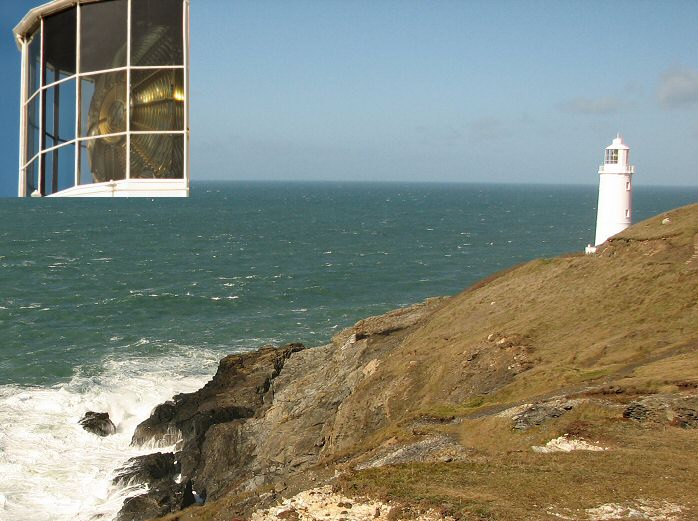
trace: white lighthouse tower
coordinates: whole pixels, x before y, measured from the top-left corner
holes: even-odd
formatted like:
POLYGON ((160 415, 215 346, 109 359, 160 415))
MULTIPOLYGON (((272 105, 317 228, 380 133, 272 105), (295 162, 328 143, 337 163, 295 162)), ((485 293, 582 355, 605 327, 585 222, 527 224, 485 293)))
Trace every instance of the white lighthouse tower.
MULTIPOLYGON (((600 245, 610 237, 617 234, 631 225, 632 217, 632 176, 635 172, 633 166, 629 164, 629 148, 623 141, 622 136, 618 135, 605 150, 604 162, 599 169, 600 178, 598 199, 596 232, 594 246, 600 245)), ((586 252, 592 252, 596 249, 589 247, 586 252)))

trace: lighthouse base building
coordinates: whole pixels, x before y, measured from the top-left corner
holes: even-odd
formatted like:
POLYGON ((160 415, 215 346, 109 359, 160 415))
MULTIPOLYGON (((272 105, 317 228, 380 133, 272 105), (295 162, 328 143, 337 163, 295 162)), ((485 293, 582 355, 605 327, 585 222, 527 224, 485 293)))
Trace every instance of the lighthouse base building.
POLYGON ((600 167, 598 172, 600 176, 595 240, 593 245, 586 246, 586 253, 594 253, 597 247, 605 242, 608 238, 617 234, 630 226, 632 222, 632 177, 635 172, 634 167, 629 164, 629 148, 623 141, 622 136, 618 135, 605 150, 604 162, 600 167))

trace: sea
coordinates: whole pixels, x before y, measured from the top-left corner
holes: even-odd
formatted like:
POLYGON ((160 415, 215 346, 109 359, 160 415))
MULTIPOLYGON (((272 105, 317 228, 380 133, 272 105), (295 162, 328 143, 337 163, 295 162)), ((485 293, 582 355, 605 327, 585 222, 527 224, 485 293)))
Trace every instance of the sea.
MULTIPOLYGON (((489 274, 535 258, 582 251, 594 239, 596 186, 470 184, 193 182, 188 199, 0 199, 0 521, 111 520, 125 499, 140 489, 114 487, 110 481, 129 458, 155 450, 151 447, 130 447, 131 433, 156 405, 177 393, 195 391, 214 374, 219 359, 226 354, 297 341, 310 346, 323 345, 336 333, 360 319, 435 296, 455 294, 489 274), (77 422, 87 410, 108 412, 119 430, 105 439, 84 431, 77 422)), ((698 201, 698 188, 635 187, 634 221, 698 201)))

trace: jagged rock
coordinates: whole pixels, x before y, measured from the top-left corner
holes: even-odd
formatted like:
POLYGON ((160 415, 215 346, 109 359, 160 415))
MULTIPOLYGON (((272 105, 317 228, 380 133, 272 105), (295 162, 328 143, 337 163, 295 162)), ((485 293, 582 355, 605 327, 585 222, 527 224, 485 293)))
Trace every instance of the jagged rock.
POLYGON ((408 463, 443 462, 460 461, 467 460, 469 453, 462 445, 446 436, 431 436, 419 441, 396 446, 392 443, 388 443, 374 452, 369 460, 359 464, 355 468, 359 470, 381 467, 387 465, 396 465, 408 463))
POLYGON ((83 429, 94 434, 104 437, 108 436, 116 432, 116 427, 109 417, 109 413, 103 413, 88 411, 79 422, 83 429))
POLYGON ((672 424, 679 427, 688 428, 698 428, 698 408, 681 407, 677 407, 675 411, 675 416, 672 422, 672 424))
POLYGON ((631 402, 626 408, 623 413, 623 417, 639 421, 643 421, 648 418, 649 413, 649 409, 644 405, 638 402, 631 402))
POLYGON ((147 493, 126 501, 118 521, 136 521, 176 511, 194 504, 196 500, 193 490, 203 491, 199 497, 216 494, 248 462, 252 449, 263 434, 243 432, 242 426, 269 406, 274 395, 274 381, 291 355, 305 349, 303 345, 295 343, 278 348, 267 347, 254 352, 227 356, 221 360, 216 374, 203 388, 195 392, 175 396, 173 400, 156 407, 151 416, 137 427, 132 440, 133 445, 147 442, 168 443, 179 437, 179 450, 176 455, 182 477, 182 484, 174 483, 174 454, 159 454, 136 458, 135 472, 127 471, 117 479, 131 479, 156 480, 147 493))
POLYGON ((115 521, 142 521, 163 516, 176 511, 180 510, 185 502, 186 494, 185 485, 176 483, 172 481, 160 480, 148 490, 147 494, 132 497, 126 500, 115 521))
MULTIPOLYGON (((152 500, 172 511, 190 503, 187 491, 203 491, 213 502, 225 494, 257 492, 264 485, 273 490, 303 474, 305 470, 319 463, 322 454, 346 449, 353 444, 356 436, 354 409, 342 410, 343 402, 361 382, 372 377, 378 364, 411 328, 443 303, 444 299, 434 299, 424 304, 363 321, 355 328, 361 338, 352 345, 333 343, 307 351, 301 344, 290 344, 278 348, 266 347, 258 351, 228 356, 221 360, 215 376, 198 392, 176 395, 172 400, 157 407, 149 418, 137 427, 132 440, 133 444, 154 443, 177 444, 176 458, 180 465, 182 485, 177 488, 178 499, 165 499, 160 496, 164 485, 155 486, 154 498, 150 492, 134 502, 147 510, 152 500), (373 360, 373 370, 365 370, 373 360)), ((387 422, 384 410, 378 409, 367 418, 371 430, 387 422)), ((127 512, 136 509, 125 505, 127 512)))
POLYGON ((150 484, 157 481, 166 479, 173 480, 177 472, 174 455, 173 453, 164 453, 159 452, 129 459, 126 465, 120 470, 118 475, 113 480, 115 484, 127 484, 135 482, 139 483, 150 484))
POLYGON ((677 397, 673 395, 653 395, 631 402, 625 409, 623 413, 624 418, 635 420, 635 421, 669 425, 685 428, 698 428, 698 397, 677 397))
POLYGON ((117 517, 117 521, 140 521, 160 516, 162 513, 156 498, 149 495, 140 495, 127 499, 124 503, 117 517))
MULTIPOLYGON (((179 510, 187 500, 187 489, 183 484, 174 482, 179 467, 175 462, 174 454, 158 452, 129 459, 127 463, 113 480, 114 484, 123 486, 138 483, 148 485, 148 491, 144 494, 126 500, 116 521, 140 521, 164 515, 179 510)), ((190 489, 189 494, 194 500, 190 489)))
POLYGON ((377 335, 385 335, 411 327, 418 323, 424 317, 433 311, 434 307, 448 300, 448 297, 435 297, 426 300, 423 302, 395 310, 382 315, 369 317, 359 321, 354 326, 343 330, 333 337, 332 341, 336 345, 341 345, 348 342, 351 343, 377 335))
POLYGON ((573 404, 569 403, 561 403, 549 404, 539 403, 531 406, 522 412, 512 417, 514 423, 512 427, 516 430, 525 430, 534 426, 540 425, 549 420, 554 418, 558 418, 573 408, 573 404))
POLYGON ((172 432, 178 432, 184 440, 202 437, 212 425, 229 422, 238 419, 252 417, 257 409, 264 403, 265 395, 270 389, 271 383, 283 366, 285 359, 295 352, 305 349, 303 345, 295 343, 277 349, 268 347, 252 353, 229 355, 221 360, 215 376, 203 388, 196 392, 176 395, 172 401, 159 405, 150 417, 137 427, 132 440, 132 445, 139 445, 150 441, 161 442, 170 438, 172 432))
POLYGON ((196 503, 196 500, 193 491, 193 486, 191 480, 187 480, 184 490, 182 500, 180 504, 180 509, 186 508, 196 503))

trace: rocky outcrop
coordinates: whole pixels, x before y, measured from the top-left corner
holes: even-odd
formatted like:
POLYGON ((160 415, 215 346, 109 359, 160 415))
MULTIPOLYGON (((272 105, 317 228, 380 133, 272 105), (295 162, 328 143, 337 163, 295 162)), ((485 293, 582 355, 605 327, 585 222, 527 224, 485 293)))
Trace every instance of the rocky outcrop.
POLYGON ((633 401, 627 405, 623 413, 624 418, 641 422, 670 425, 685 428, 698 428, 698 397, 692 396, 687 397, 661 394, 649 396, 633 401))
POLYGON ((250 450, 236 450, 244 445, 246 449, 251 438, 243 429, 247 422, 270 407, 277 391, 275 381, 291 356, 304 350, 303 344, 289 344, 279 348, 268 347, 251 353, 231 355, 222 359, 215 375, 203 388, 193 393, 181 394, 156 408, 151 416, 137 427, 131 442, 136 445, 150 443, 166 445, 177 444, 177 458, 183 482, 191 480, 196 490, 214 493, 246 464, 250 450))
MULTIPOLYGON (((267 347, 251 353, 230 355, 221 360, 215 376, 201 389, 193 393, 176 395, 172 401, 159 405, 148 419, 138 426, 131 441, 136 446, 148 442, 168 445, 181 440, 185 443, 192 441, 202 443, 208 430, 214 425, 226 423, 254 416, 262 406, 272 400, 274 393, 272 383, 278 375, 287 359, 294 353, 304 349, 303 344, 289 344, 280 348, 267 347)), ((190 469, 183 468, 184 473, 190 469)))
POLYGON ((560 417, 574 408, 575 402, 568 400, 557 400, 545 403, 538 403, 528 406, 522 411, 512 417, 514 431, 515 430, 523 431, 535 426, 541 425, 549 420, 560 417))
POLYGON ((463 461, 468 459, 469 453, 462 445, 446 436, 428 436, 419 441, 405 444, 398 443, 394 438, 389 440, 371 455, 369 460, 354 466, 358 470, 381 467, 387 465, 395 465, 407 463, 449 462, 454 461, 463 461))
POLYGON ((103 413, 88 411, 79 422, 83 429, 99 436, 105 437, 115 433, 116 431, 116 426, 111 420, 108 413, 103 413))
POLYGON ((193 503, 194 499, 191 488, 178 482, 179 466, 172 453, 157 452, 152 454, 131 458, 118 472, 113 481, 115 485, 125 486, 144 485, 148 487, 148 493, 127 499, 118 517, 118 521, 140 521, 160 516, 177 511, 193 503))
POLYGON ((162 480, 154 483, 150 486, 147 493, 127 499, 117 517, 117 521, 143 521, 166 515, 183 509, 195 503, 190 483, 183 485, 170 480, 162 480))
POLYGON ((157 481, 168 479, 174 479, 178 472, 178 467, 175 463, 174 455, 171 453, 156 452, 156 453, 145 455, 130 459, 113 480, 115 484, 127 485, 135 483, 151 484, 157 481))
POLYGON ((353 342, 371 337, 380 336, 386 336, 391 334, 411 327, 424 317, 427 311, 432 311, 438 305, 447 301, 448 297, 434 297, 426 300, 422 303, 415 304, 404 308, 397 309, 381 315, 368 317, 359 321, 352 327, 343 330, 332 338, 332 342, 336 345, 342 345, 348 342, 353 342))
MULTIPOLYGON (((138 464, 117 478, 123 480, 140 479, 151 484, 149 492, 126 502, 119 521, 138 521, 132 514, 141 510, 152 516, 158 504, 158 515, 173 511, 182 504, 183 490, 170 478, 175 459, 181 473, 181 483, 189 483, 198 494, 215 500, 226 494, 251 492, 266 486, 285 489, 285 482, 321 462, 323 457, 351 445, 355 440, 346 429, 336 427, 343 403, 359 383, 371 376, 378 363, 408 330, 436 308, 443 299, 433 300, 390 313, 383 317, 372 317, 337 335, 331 344, 307 350, 300 344, 290 344, 277 348, 267 347, 258 351, 228 356, 221 360, 215 376, 198 392, 176 395, 172 401, 159 405, 147 420, 137 426, 132 444, 176 445, 176 453, 138 459, 138 464)), ((441 441, 431 452, 442 456, 450 449, 441 441)), ((385 414, 377 414, 373 420, 376 427, 385 423, 385 414)))

